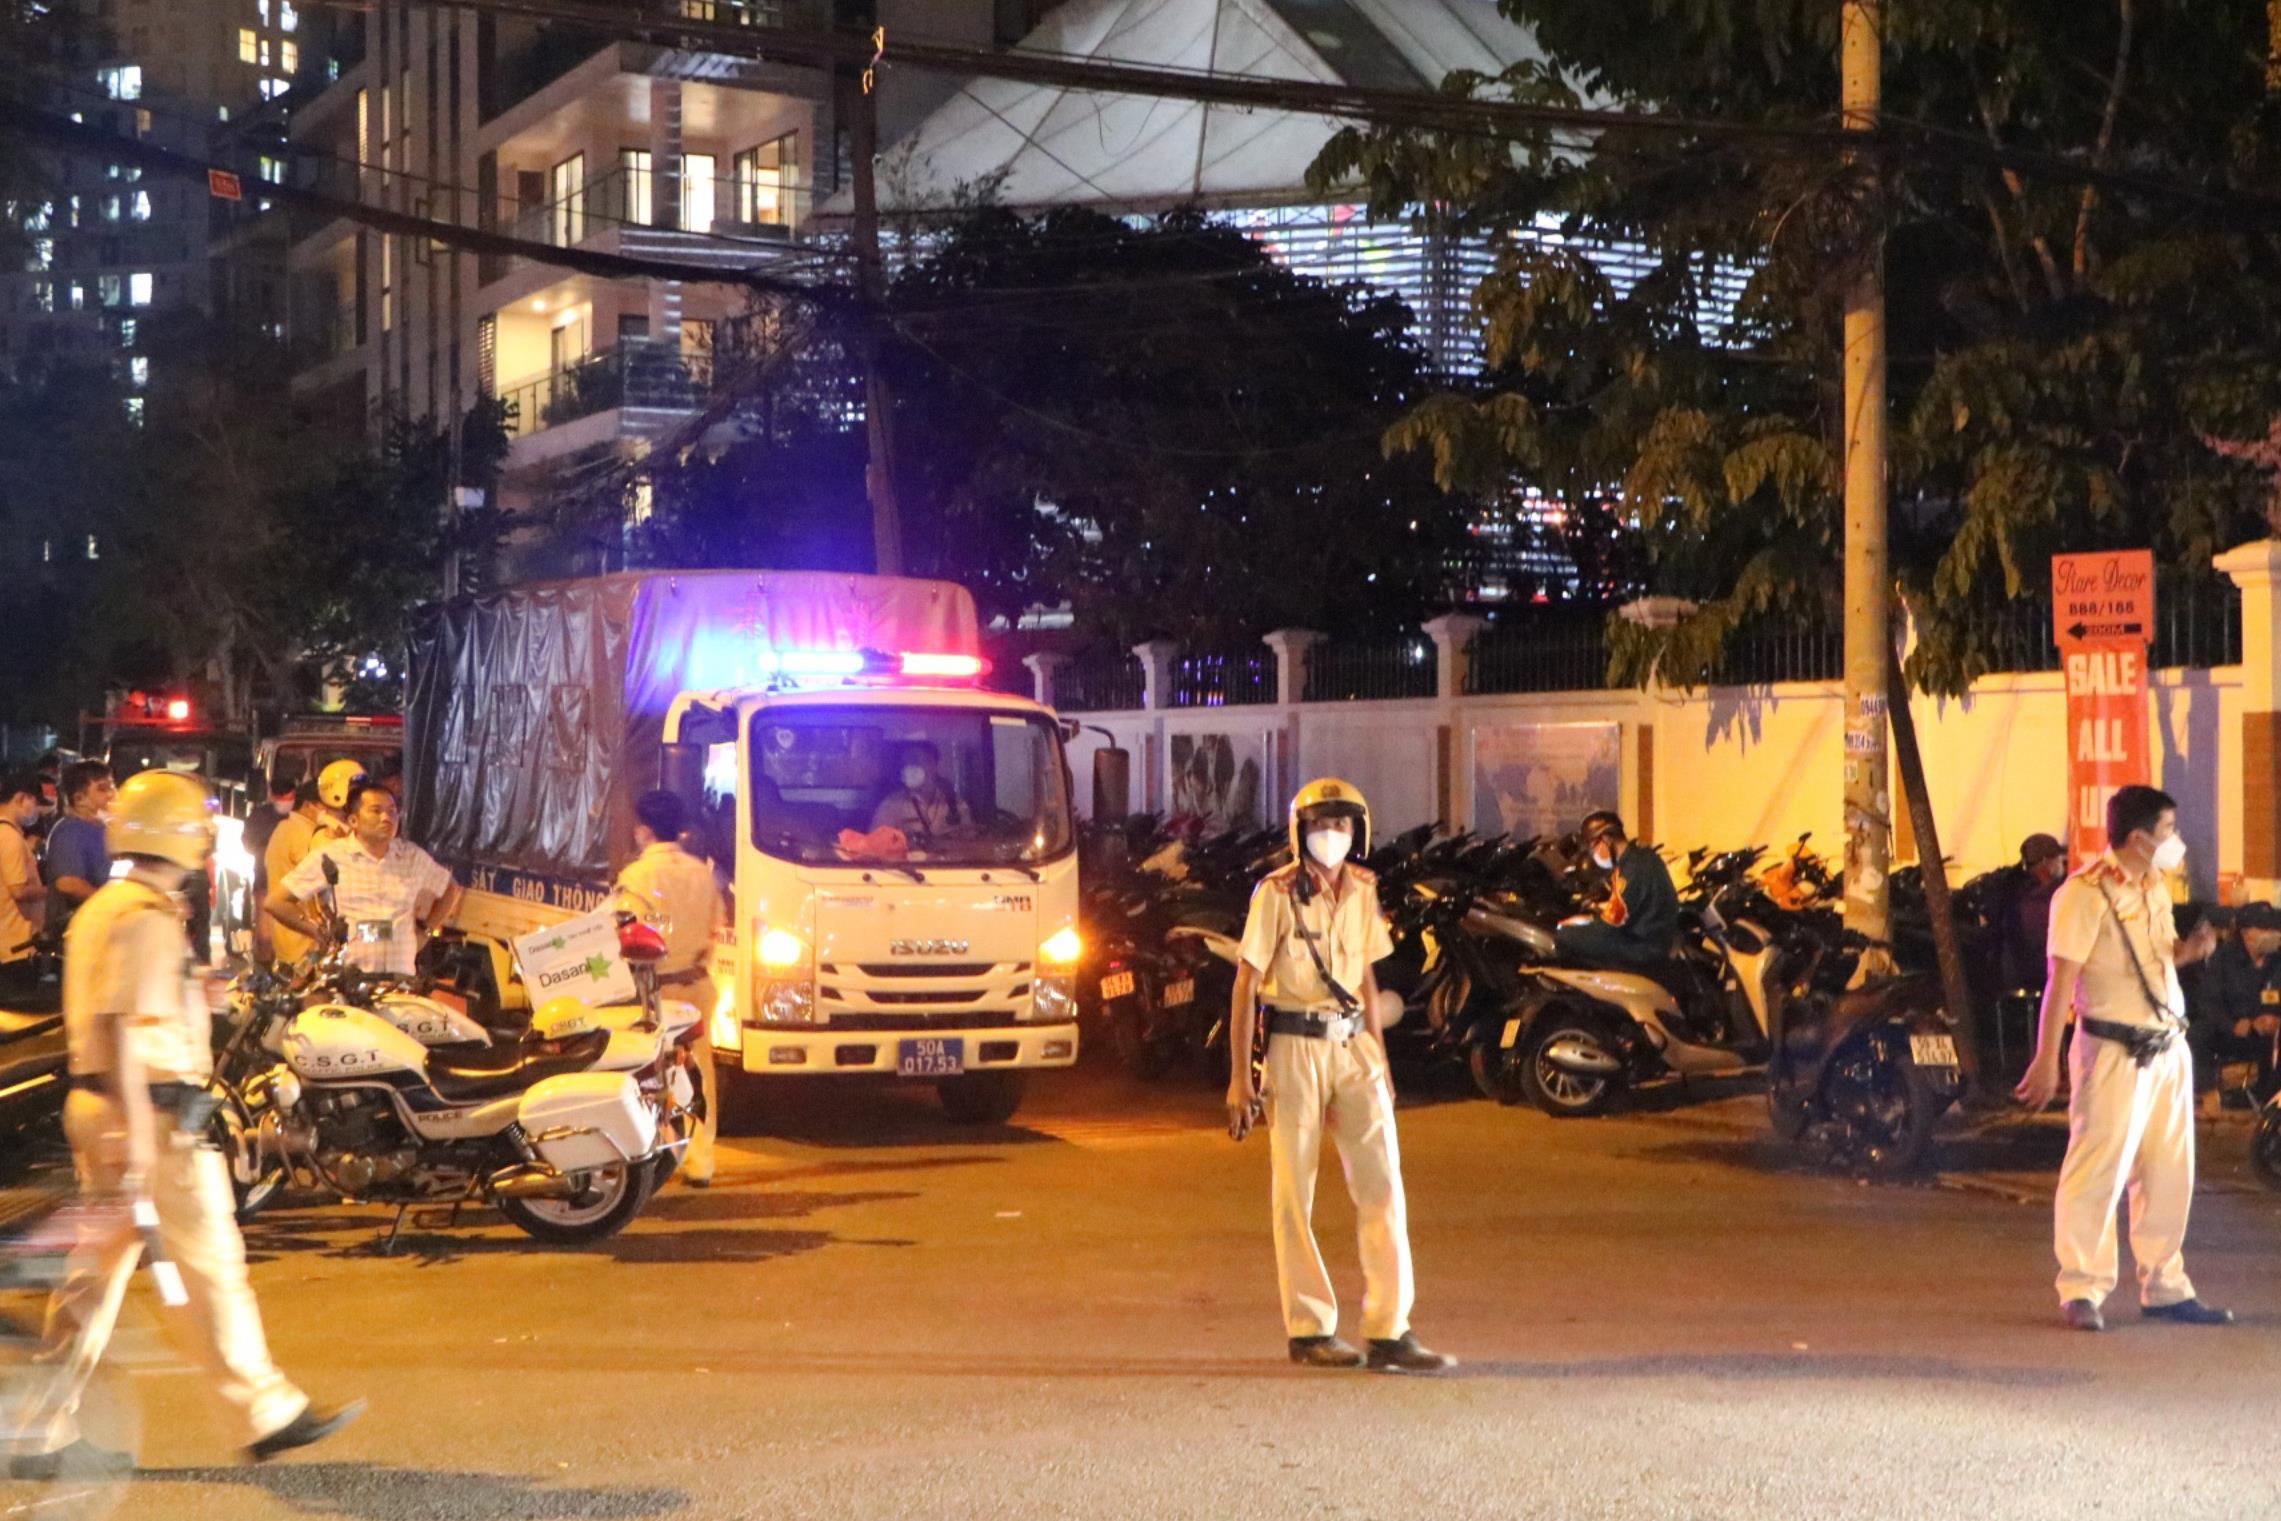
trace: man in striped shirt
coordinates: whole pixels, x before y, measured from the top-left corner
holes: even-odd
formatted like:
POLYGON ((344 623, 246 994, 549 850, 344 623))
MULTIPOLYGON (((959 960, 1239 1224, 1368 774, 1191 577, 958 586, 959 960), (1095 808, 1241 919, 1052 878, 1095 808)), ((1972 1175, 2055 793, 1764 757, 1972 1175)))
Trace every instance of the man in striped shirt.
POLYGON ((452 918, 463 892, 447 870, 423 849, 398 837, 399 808, 392 794, 379 784, 366 782, 351 793, 346 811, 352 836, 321 845, 272 886, 264 905, 272 920, 297 933, 321 939, 321 928, 304 915, 301 904, 325 890, 324 863, 332 862, 340 879, 334 889, 336 908, 346 928, 346 962, 366 972, 407 977, 415 973, 419 949, 429 935, 452 918))

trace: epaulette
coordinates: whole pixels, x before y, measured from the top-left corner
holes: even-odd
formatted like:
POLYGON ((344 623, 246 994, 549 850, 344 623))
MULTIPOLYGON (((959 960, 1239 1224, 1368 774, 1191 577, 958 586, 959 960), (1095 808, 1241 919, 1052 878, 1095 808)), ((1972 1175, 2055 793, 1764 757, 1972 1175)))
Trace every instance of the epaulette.
POLYGON ((1300 866, 1294 861, 1272 871, 1262 878, 1260 884, 1262 888, 1272 886, 1286 893, 1292 892, 1300 866))

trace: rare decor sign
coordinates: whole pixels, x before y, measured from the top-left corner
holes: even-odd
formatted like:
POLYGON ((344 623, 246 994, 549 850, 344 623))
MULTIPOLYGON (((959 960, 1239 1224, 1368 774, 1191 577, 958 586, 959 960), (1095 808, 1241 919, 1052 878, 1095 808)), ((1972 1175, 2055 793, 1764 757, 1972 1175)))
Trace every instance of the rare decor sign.
POLYGON ((2106 850, 2105 813, 2107 801, 2120 786, 2151 781, 2147 671, 2154 616, 2154 572, 2151 551, 2133 550, 2055 556, 2052 571, 2054 631, 2066 680, 2066 718, 2069 752, 2069 855, 2076 865, 2106 850))
POLYGON ((567 995, 593 1005, 632 1003, 636 992, 631 973, 620 949, 618 918, 614 907, 607 907, 545 927, 515 940, 514 948, 534 1009, 543 1007, 551 999, 567 995))

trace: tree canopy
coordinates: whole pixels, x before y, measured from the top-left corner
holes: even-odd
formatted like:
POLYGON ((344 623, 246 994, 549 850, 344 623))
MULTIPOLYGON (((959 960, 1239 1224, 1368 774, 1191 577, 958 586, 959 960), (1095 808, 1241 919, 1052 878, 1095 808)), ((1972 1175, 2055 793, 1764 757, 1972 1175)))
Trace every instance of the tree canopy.
POLYGON ((2210 554, 2265 531, 2266 474, 2223 442, 2264 439, 2281 401, 2281 351, 2272 340, 2281 276, 2272 206, 2281 72, 2265 6, 2156 0, 1960 0, 1885 8, 1884 104, 1889 130, 1857 161, 1835 143, 1839 6, 1802 0, 1500 0, 1544 52, 1499 78, 1452 77, 1449 90, 1795 131, 1794 135, 1633 127, 1488 138, 1392 129, 1342 131, 1314 168, 1325 186, 1361 177, 1382 215, 1428 206, 1453 229, 1497 240, 1501 257, 1477 294, 1491 366, 1481 387, 1428 398, 1389 435, 1389 448, 1426 453, 1451 486, 1517 474, 1570 495, 1614 494, 1644 533, 1654 589, 1698 600, 1701 610, 1668 632, 1618 628, 1618 676, 1699 679, 1730 632, 1756 618, 1828 617, 1840 553, 1841 300, 1849 276, 1882 245, 1890 318, 1894 566, 1918 633, 1911 675, 1936 690, 1960 690, 1995 659, 1993 627, 2005 603, 2041 585, 2052 552, 2151 544, 2160 563, 2207 576, 2210 554), (1596 256, 1598 245, 1632 245, 1636 269, 1596 256))
MULTIPOLYGON (((882 356, 893 389, 897 480, 908 569, 964 581, 994 614, 1067 603, 1082 630, 1123 643, 1165 634, 1203 643, 1250 638, 1274 626, 1395 627, 1439 609, 1466 543, 1461 500, 1435 486, 1423 462, 1382 457, 1385 427, 1428 390, 1401 304, 1292 274, 1240 231, 1183 213, 1141 227, 1086 211, 1059 210, 1034 218, 982 207, 914 240, 892 282, 882 356)), ((827 321, 743 408, 755 422, 745 442, 657 468, 644 553, 655 563, 869 565, 859 384, 850 329, 827 321)))

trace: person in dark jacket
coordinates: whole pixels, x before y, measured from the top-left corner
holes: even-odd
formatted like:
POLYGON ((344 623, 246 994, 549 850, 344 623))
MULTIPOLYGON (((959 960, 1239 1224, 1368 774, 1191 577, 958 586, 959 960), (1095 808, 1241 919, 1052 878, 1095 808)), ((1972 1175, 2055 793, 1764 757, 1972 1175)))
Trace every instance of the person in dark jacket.
POLYGON ((2260 1101, 2273 1093, 2281 1060, 2281 954, 2281 907, 2256 901, 2235 912, 2236 937, 2225 940, 2211 956, 2202 977, 2190 1034, 2195 1051, 2197 1071, 2208 1073, 2213 1085, 2218 1068, 2228 1062, 2253 1061, 2257 1068, 2255 1092, 2260 1101))
POLYGON ((1678 897, 1667 867, 1655 851, 1628 838, 1622 819, 1612 811, 1599 811, 1587 816, 1580 829, 1581 841, 1596 867, 1611 875, 1611 892, 1599 918, 1581 917, 1564 922, 1556 932, 1562 954, 1591 964, 1628 967, 1651 966, 1670 958, 1677 934, 1678 897))
POLYGON ((2019 863, 2023 882, 2010 906, 2002 948, 2006 989, 2042 990, 2047 972, 2046 952, 2052 894, 2068 874, 2065 847, 2052 835, 2040 833, 2027 837, 2021 844, 2019 863))

